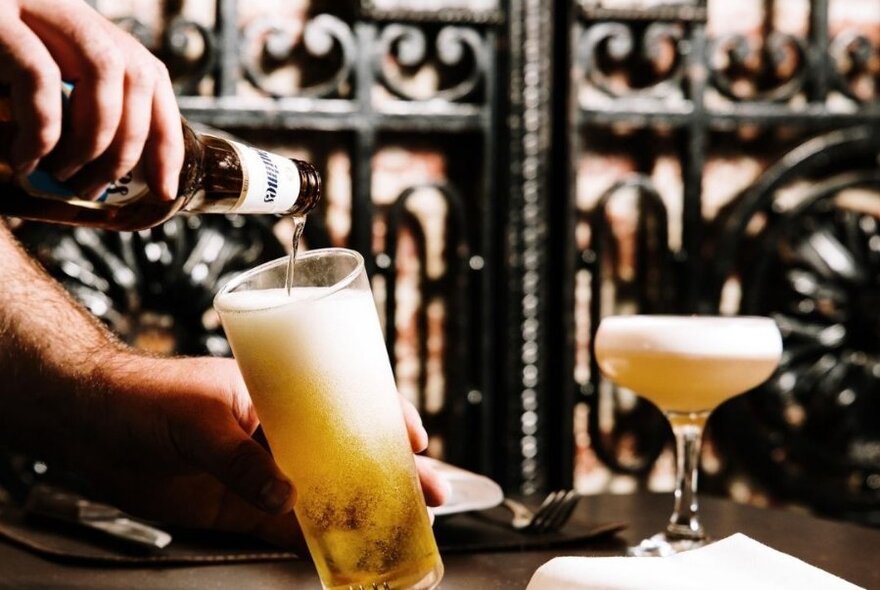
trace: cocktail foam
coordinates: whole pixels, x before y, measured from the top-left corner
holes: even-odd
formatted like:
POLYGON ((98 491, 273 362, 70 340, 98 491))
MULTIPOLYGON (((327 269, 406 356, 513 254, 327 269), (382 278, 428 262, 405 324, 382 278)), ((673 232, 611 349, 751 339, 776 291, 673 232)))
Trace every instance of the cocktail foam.
POLYGON ((782 341, 774 321, 770 318, 743 316, 722 317, 694 316, 646 316, 635 315, 606 317, 601 321, 602 348, 650 352, 662 352, 667 354, 732 358, 778 358, 782 350, 782 341))

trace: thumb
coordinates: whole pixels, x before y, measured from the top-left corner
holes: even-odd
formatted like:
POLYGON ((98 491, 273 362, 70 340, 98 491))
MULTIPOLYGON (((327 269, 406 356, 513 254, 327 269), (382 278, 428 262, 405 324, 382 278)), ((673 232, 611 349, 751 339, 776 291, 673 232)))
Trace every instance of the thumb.
POLYGON ((211 416, 203 415, 197 424, 189 423, 178 438, 180 451, 193 463, 206 471, 250 503, 269 513, 283 513, 292 509, 296 495, 293 485, 276 464, 270 453, 248 435, 229 412, 223 411, 211 416))

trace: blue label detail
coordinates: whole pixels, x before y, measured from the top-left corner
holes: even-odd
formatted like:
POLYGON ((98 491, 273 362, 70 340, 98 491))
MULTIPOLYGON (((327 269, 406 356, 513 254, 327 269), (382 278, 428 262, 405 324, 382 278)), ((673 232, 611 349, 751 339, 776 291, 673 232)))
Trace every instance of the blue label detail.
POLYGON ((42 193, 46 193, 60 197, 76 197, 77 195, 67 187, 47 172, 37 169, 27 177, 28 182, 31 187, 42 193))
POLYGON ((53 194, 64 197, 75 197, 76 194, 56 179, 50 174, 41 170, 36 170, 28 176, 28 181, 32 187, 40 191, 53 194))
MULTIPOLYGON (((38 169, 27 176, 27 184, 23 187, 35 196, 60 198, 65 200, 69 199, 78 198, 77 194, 46 171, 38 169)), ((101 202, 106 202, 109 196, 109 191, 105 191, 94 201, 101 202)), ((127 194, 127 190, 122 194, 127 194)))

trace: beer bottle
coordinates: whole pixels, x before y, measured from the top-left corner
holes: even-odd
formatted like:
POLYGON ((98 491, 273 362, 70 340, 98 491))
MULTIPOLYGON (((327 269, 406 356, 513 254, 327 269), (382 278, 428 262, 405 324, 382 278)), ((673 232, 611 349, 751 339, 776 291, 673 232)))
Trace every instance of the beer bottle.
POLYGON ((314 166, 307 162, 282 157, 236 141, 197 131, 182 120, 185 148, 185 159, 180 175, 178 197, 172 201, 165 201, 150 192, 144 180, 141 163, 124 177, 111 184, 97 200, 82 199, 42 169, 25 176, 16 176, 2 154, 7 150, 13 127, 8 101, 0 96, 0 141, 8 144, 0 147, 0 214, 27 219, 121 231, 134 231, 158 225, 179 213, 267 214, 304 215, 314 207, 320 198, 321 186, 320 178, 314 166))

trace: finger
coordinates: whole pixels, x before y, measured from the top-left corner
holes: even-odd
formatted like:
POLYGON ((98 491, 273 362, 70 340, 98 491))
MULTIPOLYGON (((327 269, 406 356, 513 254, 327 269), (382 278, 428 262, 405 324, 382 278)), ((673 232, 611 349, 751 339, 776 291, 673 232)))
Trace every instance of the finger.
POLYGON ((162 371, 167 379, 177 377, 184 381, 194 375, 198 375, 202 388, 223 400, 240 427, 249 435, 254 433, 260 424, 251 399, 236 361, 231 358, 200 357, 196 358, 177 358, 162 371))
POLYGON ((90 49, 87 59, 89 63, 86 77, 78 81, 70 96, 69 111, 70 126, 61 141, 58 160, 54 164, 55 176, 64 182, 75 174, 86 164, 95 160, 107 149, 115 136, 121 120, 123 97, 124 62, 109 46, 90 49))
POLYGON ((107 469, 93 470, 107 500, 131 514, 180 526, 198 528, 207 528, 255 535, 277 546, 294 551, 303 556, 308 555, 299 524, 292 512, 275 515, 269 514, 256 508, 214 478, 205 473, 169 478, 165 477, 159 478, 143 470, 107 469))
POLYGON ((126 58, 130 56, 131 50, 118 43, 120 32, 85 3, 70 3, 62 10, 38 10, 22 9, 22 19, 42 40, 60 66, 65 77, 76 85, 69 100, 69 128, 65 130, 52 164, 54 175, 64 182, 87 163, 93 161, 107 149, 115 136, 121 117, 126 58))
POLYGON ((400 394, 399 398, 411 446, 414 452, 422 452, 427 448, 429 439, 419 414, 414 405, 400 394))
POLYGON ((252 504, 270 513, 282 513, 290 510, 295 502, 295 491, 292 484, 277 466, 270 454, 243 430, 224 404, 218 404, 215 410, 205 410, 199 422, 173 425, 173 436, 178 448, 184 457, 204 469, 252 504))
POLYGON ((29 173, 35 168, 39 160, 48 154, 56 145, 60 136, 62 115, 61 102, 61 73, 49 51, 35 34, 17 18, 8 18, 0 26, 0 64, 9 64, 0 71, 0 79, 11 84, 10 95, 13 119, 17 127, 10 150, 11 163, 19 173, 29 173))
POLYGON ((426 503, 430 506, 439 506, 445 503, 449 498, 451 491, 449 483, 430 465, 428 458, 416 456, 415 459, 417 471, 426 503))
POLYGON ((179 188, 179 180, 184 160, 184 142, 182 124, 173 89, 167 69, 162 63, 156 60, 154 64, 157 78, 157 82, 153 99, 149 137, 144 152, 145 174, 148 185, 154 193, 166 200, 172 200, 177 196, 179 188))
POLYGON ((171 483, 156 481, 150 482, 167 490, 164 495, 159 495, 163 505, 157 507, 165 515, 172 505, 176 506, 175 510, 179 519, 192 518, 183 511, 189 514, 200 514, 200 521, 190 521, 190 526, 194 526, 254 535, 277 546, 294 551, 305 557, 308 553, 298 521, 292 511, 275 514, 269 514, 256 508, 227 487, 214 479, 204 480, 197 476, 191 476, 187 478, 178 478, 171 483), (205 498, 211 498, 210 502, 205 506, 205 498))
POLYGON ((114 139, 108 148, 98 159, 84 167, 76 176, 71 179, 70 186, 87 199, 97 198, 103 191, 107 184, 125 176, 135 167, 141 158, 149 130, 154 88, 156 84, 155 71, 150 61, 145 60, 127 68, 125 76, 125 89, 122 115, 114 139))
MULTIPOLYGON (((222 397, 228 404, 237 423, 248 435, 254 435, 260 425, 258 417, 238 366, 233 358, 201 358, 199 359, 185 359, 187 363, 195 362, 200 364, 195 369, 199 374, 211 376, 214 390, 222 393, 222 397)), ((264 446, 268 447, 267 441, 264 446)))

